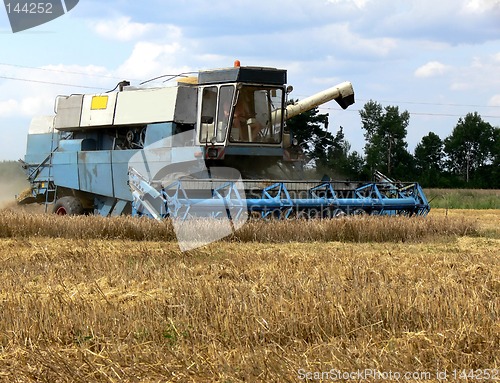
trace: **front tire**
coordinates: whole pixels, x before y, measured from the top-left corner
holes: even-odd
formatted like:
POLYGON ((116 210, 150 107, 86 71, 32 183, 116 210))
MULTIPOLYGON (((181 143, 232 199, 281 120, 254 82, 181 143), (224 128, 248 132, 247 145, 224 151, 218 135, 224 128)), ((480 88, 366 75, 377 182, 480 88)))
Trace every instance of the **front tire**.
POLYGON ((59 198, 56 202, 54 206, 53 213, 60 215, 80 215, 84 213, 84 209, 82 203, 78 198, 71 196, 64 196, 66 197, 59 198))

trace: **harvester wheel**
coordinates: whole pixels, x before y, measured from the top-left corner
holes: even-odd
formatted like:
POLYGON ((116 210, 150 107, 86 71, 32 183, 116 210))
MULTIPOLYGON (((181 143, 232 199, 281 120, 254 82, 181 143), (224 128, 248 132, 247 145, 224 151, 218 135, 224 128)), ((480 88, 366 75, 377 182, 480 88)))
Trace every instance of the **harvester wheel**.
POLYGON ((66 196, 58 199, 54 206, 53 212, 58 215, 80 215, 84 213, 84 209, 82 203, 78 198, 71 196, 66 196))

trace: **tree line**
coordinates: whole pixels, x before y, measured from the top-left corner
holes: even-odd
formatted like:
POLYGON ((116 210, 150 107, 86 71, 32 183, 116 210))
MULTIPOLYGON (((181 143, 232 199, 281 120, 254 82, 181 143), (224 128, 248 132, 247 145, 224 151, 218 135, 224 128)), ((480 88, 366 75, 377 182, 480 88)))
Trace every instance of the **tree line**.
POLYGON ((349 179, 369 180, 377 170, 392 178, 404 181, 417 181, 426 187, 461 188, 500 188, 500 129, 483 120, 477 112, 469 113, 458 121, 450 135, 443 138, 431 131, 421 139, 411 154, 406 140, 410 117, 409 111, 400 111, 398 106, 384 106, 370 99, 359 112, 365 140, 364 152, 351 151, 351 145, 346 139, 341 126, 334 135, 328 129, 328 114, 320 114, 317 107, 287 121, 287 127, 297 140, 305 155, 318 172, 334 177, 349 179))

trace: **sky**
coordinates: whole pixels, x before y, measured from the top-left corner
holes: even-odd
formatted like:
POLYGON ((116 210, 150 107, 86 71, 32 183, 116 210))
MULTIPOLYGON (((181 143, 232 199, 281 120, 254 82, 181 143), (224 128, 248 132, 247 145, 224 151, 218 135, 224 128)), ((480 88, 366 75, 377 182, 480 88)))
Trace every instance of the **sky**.
MULTIPOLYGON (((29 121, 35 116, 53 114, 55 96, 79 93, 98 93, 113 89, 120 80, 129 80, 134 85, 157 76, 232 66, 236 58, 244 65, 273 67, 288 70, 288 83, 294 87, 291 98, 300 99, 345 81, 352 81, 356 96, 356 103, 344 111, 333 101, 320 107, 320 113, 329 113, 329 129, 334 133, 342 126, 352 149, 362 153, 365 144, 358 111, 371 99, 385 106, 395 106, 410 113, 407 141, 410 153, 421 139, 431 131, 444 138, 450 134, 460 118, 476 110, 492 126, 500 126, 500 0, 322 0, 294 1, 272 0, 207 1, 197 0, 80 0, 79 4, 64 16, 29 30, 12 33, 5 8, 0 8, 0 154, 0 160, 16 160, 24 157, 29 121)), ((161 80, 150 84, 161 86, 166 85, 161 80)))

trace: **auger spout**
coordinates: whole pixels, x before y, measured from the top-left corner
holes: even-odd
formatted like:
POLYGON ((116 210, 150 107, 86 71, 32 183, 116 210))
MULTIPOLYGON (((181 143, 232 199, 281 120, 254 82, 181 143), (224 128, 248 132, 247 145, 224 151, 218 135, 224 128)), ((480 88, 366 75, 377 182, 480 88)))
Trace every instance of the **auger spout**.
MULTIPOLYGON (((285 110, 285 120, 287 120, 298 115, 335 99, 342 109, 347 109, 350 105, 354 104, 354 89, 349 81, 345 81, 341 83, 305 98, 287 106, 285 110)), ((273 111, 273 120, 278 122, 281 118, 281 109, 273 111)))
MULTIPOLYGON (((314 108, 330 101, 335 100, 344 110, 355 102, 354 90, 351 82, 346 81, 301 100, 287 106, 285 110, 285 120, 289 119, 314 108)), ((281 110, 280 109, 273 111, 273 121, 280 121, 281 117, 281 110)))
POLYGON ((324 103, 334 100, 344 109, 351 105, 355 102, 353 86, 350 82, 344 82, 335 86, 315 94, 286 107, 286 120, 324 103))

